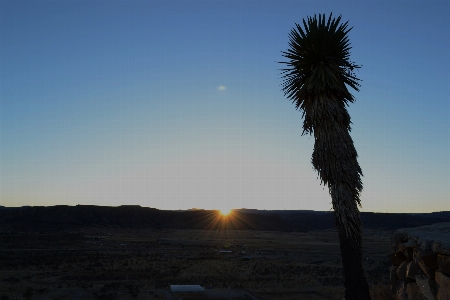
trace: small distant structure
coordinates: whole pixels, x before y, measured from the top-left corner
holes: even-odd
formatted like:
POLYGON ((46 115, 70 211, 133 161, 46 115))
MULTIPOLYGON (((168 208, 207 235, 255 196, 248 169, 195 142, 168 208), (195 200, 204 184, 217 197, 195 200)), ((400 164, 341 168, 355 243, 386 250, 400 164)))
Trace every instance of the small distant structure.
POLYGON ((172 293, 193 293, 204 292, 205 288, 199 285, 170 285, 170 289, 172 293))
POLYGON ((217 252, 222 253, 232 253, 232 251, 230 250, 220 250, 217 252))

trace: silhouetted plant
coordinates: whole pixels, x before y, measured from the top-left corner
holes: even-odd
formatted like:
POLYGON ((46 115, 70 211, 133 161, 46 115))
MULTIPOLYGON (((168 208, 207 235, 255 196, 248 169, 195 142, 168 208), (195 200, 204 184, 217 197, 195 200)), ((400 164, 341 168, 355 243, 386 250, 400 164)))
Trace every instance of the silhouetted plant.
POLYGON ((347 28, 348 22, 340 24, 341 16, 334 18, 330 15, 327 22, 324 14, 317 17, 309 17, 303 21, 303 26, 296 24, 289 34, 289 49, 282 55, 290 60, 282 63, 286 64, 288 68, 282 70, 283 78, 282 88, 286 97, 294 102, 297 109, 302 110, 304 119, 302 134, 314 134, 315 143, 311 161, 323 184, 328 186, 335 217, 335 223, 339 234, 341 253, 345 275, 345 299, 350 300, 359 300, 370 299, 369 289, 362 267, 362 226, 358 204, 360 207, 360 193, 363 187, 361 179, 362 171, 357 160, 357 153, 349 133, 351 129, 350 116, 346 108, 349 102, 354 102, 354 98, 348 90, 347 86, 359 91, 359 81, 353 70, 360 67, 349 60, 351 46, 347 34, 353 28, 347 28))

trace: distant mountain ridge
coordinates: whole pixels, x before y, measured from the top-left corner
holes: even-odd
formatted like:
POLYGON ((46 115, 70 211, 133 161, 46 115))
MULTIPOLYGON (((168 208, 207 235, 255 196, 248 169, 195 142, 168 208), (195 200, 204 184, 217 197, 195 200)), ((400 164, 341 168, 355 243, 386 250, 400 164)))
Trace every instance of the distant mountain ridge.
MULTIPOLYGON (((282 210, 275 210, 271 211, 247 209, 238 209, 233 212, 233 216, 229 218, 221 218, 217 211, 196 209, 183 211, 168 211, 134 205, 125 205, 117 207, 86 205, 69 206, 63 205, 44 207, 39 206, 9 207, 0 207, 0 234, 9 231, 26 231, 41 232, 75 230, 81 227, 90 227, 141 228, 168 229, 205 229, 218 230, 227 229, 250 230, 297 231, 308 231, 330 229, 334 228, 333 217, 333 212, 282 210)), ((383 213, 361 212, 361 218, 365 229, 383 229, 392 230, 400 228, 422 226, 442 222, 450 222, 450 212, 440 212, 417 214, 395 213, 383 213)))

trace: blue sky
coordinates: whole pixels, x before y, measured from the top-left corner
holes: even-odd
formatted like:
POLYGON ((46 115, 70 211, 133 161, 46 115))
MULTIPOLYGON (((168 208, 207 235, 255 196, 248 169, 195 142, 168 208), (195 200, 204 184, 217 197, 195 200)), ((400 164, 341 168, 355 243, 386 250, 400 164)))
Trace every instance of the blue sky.
POLYGON ((353 124, 351 133, 363 172, 362 211, 389 212, 425 212, 450 210, 450 108, 448 92, 450 61, 450 5, 447 1, 104 1, 0 1, 0 206, 75 204, 119 205, 135 204, 163 209, 185 209, 194 207, 207 209, 236 208, 329 210, 331 199, 310 163, 314 140, 311 136, 302 136, 302 113, 282 94, 280 72, 283 51, 288 48, 288 34, 295 24, 316 13, 339 15, 353 28, 349 35, 352 45, 351 60, 363 66, 357 73, 362 86, 349 110, 353 124))

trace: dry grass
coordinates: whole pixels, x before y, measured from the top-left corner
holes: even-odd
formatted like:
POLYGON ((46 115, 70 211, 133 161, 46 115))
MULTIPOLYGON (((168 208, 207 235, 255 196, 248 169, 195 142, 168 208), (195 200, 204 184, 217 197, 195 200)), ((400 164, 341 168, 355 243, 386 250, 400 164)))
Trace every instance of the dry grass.
MULTIPOLYGON (((261 294, 271 300, 306 299, 342 299, 344 295, 338 237, 334 230, 311 232, 280 232, 248 230, 244 231, 209 231, 205 230, 139 231, 106 228, 101 230, 96 228, 83 231, 76 240, 62 234, 46 235, 39 241, 40 235, 23 235, 0 237, 1 249, 25 249, 18 252, 4 251, 4 259, 0 261, 0 297, 6 295, 11 299, 22 294, 29 286, 38 297, 40 290, 46 288, 44 296, 48 299, 55 297, 62 299, 62 295, 79 295, 85 299, 94 299, 93 292, 103 296, 116 290, 128 290, 129 285, 140 290, 138 298, 147 299, 150 291, 159 292, 173 283, 199 283, 214 288, 241 288, 261 294), (232 253, 220 254, 219 249, 231 249, 232 253), (38 251, 32 249, 48 249, 48 251, 38 251), (59 238, 66 242, 59 245, 59 238), (301 291, 301 298, 294 293, 301 291)), ((389 274, 385 269, 386 254, 392 247, 387 233, 370 232, 366 237, 366 246, 364 266, 371 275, 371 285, 385 282, 389 274)), ((388 286, 379 285, 371 288, 372 300, 395 300, 388 286)), ((129 296, 129 292, 123 292, 123 297, 129 296)))

